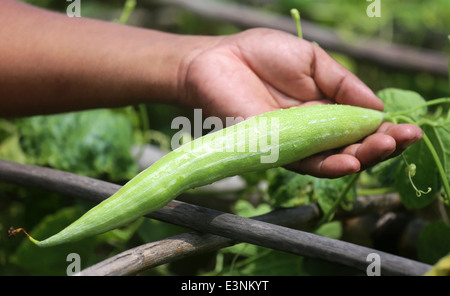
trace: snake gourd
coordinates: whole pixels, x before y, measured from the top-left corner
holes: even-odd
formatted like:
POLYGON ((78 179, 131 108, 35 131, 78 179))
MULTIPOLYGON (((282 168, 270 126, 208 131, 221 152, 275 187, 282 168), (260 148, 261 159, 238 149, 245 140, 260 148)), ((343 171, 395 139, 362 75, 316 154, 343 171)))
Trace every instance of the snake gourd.
POLYGON ((46 247, 70 242, 105 232, 129 223, 141 216, 161 208, 187 190, 212 183, 218 180, 235 175, 282 166, 320 152, 341 147, 357 142, 375 131, 384 120, 384 113, 375 110, 345 105, 330 104, 304 107, 295 107, 273 111, 258 115, 234 125, 196 139, 179 147, 166 155, 132 179, 113 195, 94 207, 78 219, 58 233, 44 240, 40 241, 28 236, 31 241, 41 247, 46 247))

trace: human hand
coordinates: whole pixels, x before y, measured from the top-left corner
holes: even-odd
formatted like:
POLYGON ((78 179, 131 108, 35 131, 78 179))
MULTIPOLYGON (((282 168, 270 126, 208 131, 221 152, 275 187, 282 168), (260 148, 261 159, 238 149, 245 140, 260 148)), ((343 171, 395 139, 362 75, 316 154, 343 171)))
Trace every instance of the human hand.
MULTIPOLYGON (((249 117, 277 109, 321 103, 338 103, 382 110, 384 105, 365 84, 334 60, 318 46, 283 32, 265 29, 254 29, 220 39, 215 46, 199 53, 190 60, 186 68, 183 87, 184 93, 183 102, 193 107, 201 107, 205 113, 221 117, 249 117)), ((376 132, 359 143, 352 144, 337 151, 329 151, 315 155, 287 166, 287 168, 303 173, 315 176, 333 178, 355 173, 400 153, 408 146, 422 138, 422 130, 416 125, 383 123, 376 132)))

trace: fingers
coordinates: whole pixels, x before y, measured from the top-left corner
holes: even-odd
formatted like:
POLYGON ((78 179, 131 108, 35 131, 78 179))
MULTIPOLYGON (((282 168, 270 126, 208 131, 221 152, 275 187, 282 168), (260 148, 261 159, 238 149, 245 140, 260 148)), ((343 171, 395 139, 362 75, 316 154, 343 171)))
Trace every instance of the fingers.
POLYGON ((396 125, 390 122, 386 122, 381 125, 377 131, 377 133, 383 133, 391 136, 396 140, 398 149, 397 148, 397 152, 402 152, 409 146, 414 143, 415 143, 421 139, 423 135, 423 131, 418 126, 411 124, 398 124, 396 125))
POLYGON ((373 134, 365 139, 361 144, 354 144, 347 147, 341 151, 342 154, 346 154, 351 155, 358 159, 361 164, 361 168, 366 168, 387 159, 395 151, 397 146, 396 141, 393 137, 383 134, 373 134))
POLYGON ((347 175, 351 174, 356 173, 361 170, 361 165, 358 159, 352 155, 340 154, 319 153, 317 154, 286 166, 287 169, 303 174, 307 174, 313 176, 323 178, 336 178, 347 175))
POLYGON ((398 124, 396 125, 392 123, 386 122, 380 126, 375 135, 379 134, 383 134, 391 137, 395 140, 396 144, 395 150, 389 157, 389 158, 397 156, 403 152, 407 147, 417 142, 421 139, 423 135, 423 131, 418 126, 411 124, 398 124))
POLYGON ((407 147, 421 139, 423 134, 420 128, 411 124, 401 124, 395 125, 387 122, 382 124, 376 133, 369 136, 360 144, 354 144, 347 147, 342 150, 341 153, 353 156, 360 161, 361 169, 368 168, 390 158, 397 156, 403 152, 407 147))
POLYGON ((373 92, 357 77, 337 62, 318 46, 314 46, 314 52, 315 52, 313 64, 313 77, 318 88, 328 97, 335 100, 337 103, 357 106, 379 110, 383 110, 383 104, 381 100, 377 98, 373 92))
POLYGON ((288 166, 286 168, 302 173, 324 178, 335 178, 354 173, 372 166, 387 159, 397 156, 405 150, 410 145, 420 140, 423 134, 420 128, 411 124, 401 124, 395 125, 391 123, 383 123, 375 134, 370 135, 360 143, 350 145, 342 149, 338 154, 334 154, 330 151, 312 156, 288 166))

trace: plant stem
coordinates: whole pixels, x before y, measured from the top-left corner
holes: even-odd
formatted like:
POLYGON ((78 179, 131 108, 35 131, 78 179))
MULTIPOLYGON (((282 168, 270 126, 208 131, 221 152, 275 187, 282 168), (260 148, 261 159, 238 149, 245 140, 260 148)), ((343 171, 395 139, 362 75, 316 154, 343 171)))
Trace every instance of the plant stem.
POLYGON ((396 191, 395 187, 383 187, 381 188, 366 188, 358 189, 357 191, 357 195, 360 196, 375 195, 386 194, 396 192, 396 191))
POLYGON ((118 21, 121 24, 126 24, 128 21, 130 16, 134 9, 136 5, 136 0, 127 0, 125 3, 125 5, 121 15, 118 21))
POLYGON ((446 103, 450 103, 450 98, 441 98, 439 99, 435 99, 427 102, 421 105, 410 109, 397 112, 393 113, 389 113, 388 116, 397 116, 406 114, 411 113, 424 107, 434 105, 446 103))
POLYGON ((293 8, 295 9, 291 9, 291 15, 294 20, 296 24, 297 32, 297 34, 300 39, 303 39, 302 28, 301 29, 300 13, 297 9, 293 8))
POLYGON ((358 173, 353 175, 346 185, 345 189, 343 190, 338 198, 334 203, 329 211, 326 213, 324 215, 318 223, 317 227, 318 227, 325 223, 329 222, 329 221, 334 213, 337 209, 339 205, 343 200, 347 194, 359 177, 361 173, 358 173))
POLYGON ((432 142, 430 140, 426 134, 424 132, 423 137, 423 139, 427 146, 433 158, 438 169, 439 174, 446 194, 446 203, 448 204, 450 200, 450 185, 449 183, 444 169, 437 153, 433 146, 432 142))
MULTIPOLYGON (((447 205, 450 201, 450 185, 447 178, 446 173, 444 169, 441 161, 431 141, 425 133, 423 133, 423 138, 422 138, 430 152, 432 156, 438 170, 446 195, 446 201, 447 205)), ((406 122, 413 124, 415 124, 415 122, 409 118, 405 116, 396 116, 400 119, 406 122)))
POLYGON ((147 109, 145 104, 141 104, 139 105, 138 106, 139 111, 139 115, 141 122, 142 127, 141 125, 142 130, 144 133, 150 129, 149 117, 148 114, 147 109))
POLYGON ((438 209, 444 223, 450 227, 450 222, 445 205, 445 204, 441 198, 439 198, 438 201, 438 209))

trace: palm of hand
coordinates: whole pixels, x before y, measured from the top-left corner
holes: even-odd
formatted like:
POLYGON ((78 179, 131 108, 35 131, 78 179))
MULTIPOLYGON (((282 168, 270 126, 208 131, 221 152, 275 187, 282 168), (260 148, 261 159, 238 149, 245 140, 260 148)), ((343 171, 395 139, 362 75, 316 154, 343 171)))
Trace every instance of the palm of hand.
MULTIPOLYGON (((221 117, 247 117, 281 108, 319 103, 336 103, 353 105, 381 110, 384 105, 363 82, 336 62, 319 47, 290 35, 276 31, 263 29, 255 29, 220 39, 214 47, 202 52, 192 59, 185 76, 186 101, 193 107, 202 107, 205 113, 221 117)), ((398 125, 384 123, 375 134, 368 137, 361 143, 354 144, 337 151, 322 153, 292 164, 288 168, 304 173, 321 177, 338 177, 356 172, 390 157, 397 155, 410 144, 420 139, 422 134, 418 127, 406 124, 398 125)))

